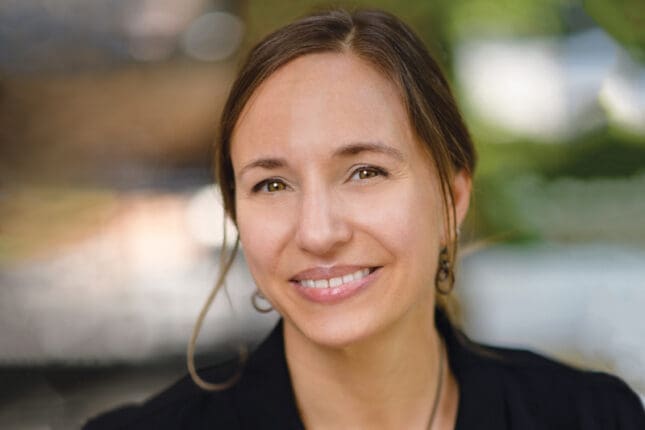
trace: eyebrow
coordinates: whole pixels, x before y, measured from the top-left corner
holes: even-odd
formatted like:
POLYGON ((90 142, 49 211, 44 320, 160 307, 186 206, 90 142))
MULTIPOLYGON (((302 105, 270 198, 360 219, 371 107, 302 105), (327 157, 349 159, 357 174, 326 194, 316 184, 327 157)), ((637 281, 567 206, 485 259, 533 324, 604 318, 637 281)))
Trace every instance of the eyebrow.
POLYGON ((258 167, 271 170, 272 169, 276 169, 282 167, 286 165, 286 161, 281 158, 262 158, 253 161, 245 165, 240 171, 240 177, 247 171, 254 168, 258 167))
POLYGON ((399 150, 380 142, 356 142, 340 147, 333 153, 333 157, 348 157, 353 156, 362 152, 372 152, 384 154, 396 159, 398 161, 404 161, 404 154, 399 150))
MULTIPOLYGON (((342 146, 334 151, 331 158, 346 158, 351 157, 363 152, 381 153, 400 161, 404 161, 405 157, 401 151, 395 148, 380 142, 356 142, 342 146)), ((288 162, 283 158, 261 158, 252 161, 244 166, 240 171, 239 175, 240 177, 248 170, 258 167, 270 170, 280 168, 286 166, 288 162)))

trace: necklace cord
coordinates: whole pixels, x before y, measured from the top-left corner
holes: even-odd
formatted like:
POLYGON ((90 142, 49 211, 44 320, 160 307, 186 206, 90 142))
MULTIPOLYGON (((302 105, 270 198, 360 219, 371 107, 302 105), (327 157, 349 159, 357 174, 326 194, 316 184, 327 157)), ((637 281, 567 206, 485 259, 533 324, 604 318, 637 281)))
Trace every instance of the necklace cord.
POLYGON ((443 384, 443 380, 444 374, 443 370, 445 357, 445 350, 442 346, 441 340, 439 340, 439 356, 437 384, 432 408, 430 416, 428 423, 427 428, 429 430, 431 429, 437 412, 443 384))

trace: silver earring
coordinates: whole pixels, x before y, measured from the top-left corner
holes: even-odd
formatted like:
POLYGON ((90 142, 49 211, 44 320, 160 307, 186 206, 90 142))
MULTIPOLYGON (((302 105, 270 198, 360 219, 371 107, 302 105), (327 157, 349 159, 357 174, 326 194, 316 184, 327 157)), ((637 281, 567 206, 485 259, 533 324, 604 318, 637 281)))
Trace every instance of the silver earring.
POLYGON ((252 295, 251 301, 253 306, 257 312, 263 313, 267 313, 272 312, 273 308, 270 303, 266 298, 260 291, 258 288, 252 295))

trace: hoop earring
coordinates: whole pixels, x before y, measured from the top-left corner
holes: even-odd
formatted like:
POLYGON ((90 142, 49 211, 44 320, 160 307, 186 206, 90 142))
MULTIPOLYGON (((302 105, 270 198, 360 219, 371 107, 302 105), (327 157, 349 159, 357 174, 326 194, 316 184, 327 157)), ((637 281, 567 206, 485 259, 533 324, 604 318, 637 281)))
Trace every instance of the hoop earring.
POLYGON ((454 273, 452 269, 451 261, 447 246, 443 246, 440 252, 438 270, 435 279, 435 285, 437 292, 444 295, 448 295, 452 290, 454 286, 454 273))
POLYGON ((260 291, 258 288, 252 295, 251 301, 254 308, 257 312, 262 313, 267 313, 272 312, 273 308, 264 295, 260 291), (260 301, 267 303, 261 306, 260 301))

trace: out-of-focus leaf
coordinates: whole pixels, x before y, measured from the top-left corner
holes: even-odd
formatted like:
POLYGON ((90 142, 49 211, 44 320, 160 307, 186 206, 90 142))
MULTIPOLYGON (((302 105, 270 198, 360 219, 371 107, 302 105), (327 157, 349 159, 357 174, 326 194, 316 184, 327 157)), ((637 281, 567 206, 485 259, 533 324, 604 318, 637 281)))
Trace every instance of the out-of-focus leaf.
POLYGON ((594 18, 600 26, 601 26, 620 43, 625 46, 632 55, 640 61, 645 62, 645 1, 641 0, 585 0, 584 6, 588 14, 594 18))
POLYGON ((450 4, 450 18, 447 24, 449 28, 449 37, 454 40, 460 40, 483 36, 504 37, 532 37, 559 34, 565 30, 560 14, 560 0, 453 0, 450 4))

